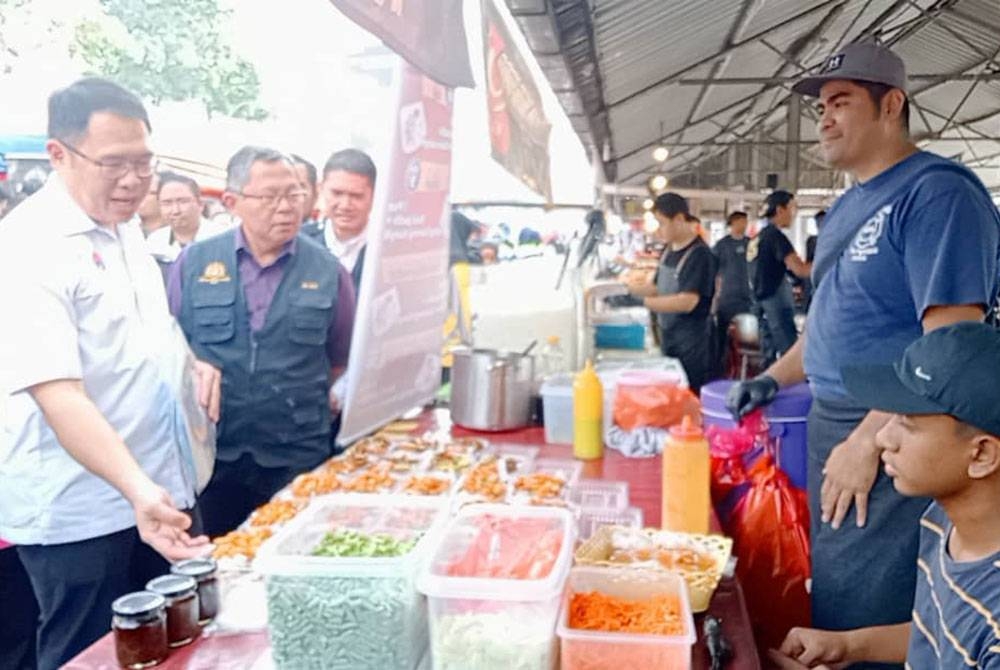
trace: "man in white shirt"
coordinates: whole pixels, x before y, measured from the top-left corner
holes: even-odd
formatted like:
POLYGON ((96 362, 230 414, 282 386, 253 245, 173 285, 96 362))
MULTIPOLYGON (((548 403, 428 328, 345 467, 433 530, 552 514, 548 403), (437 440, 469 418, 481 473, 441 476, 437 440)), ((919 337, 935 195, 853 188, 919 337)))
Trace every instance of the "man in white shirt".
POLYGON ((324 204, 324 218, 316 224, 304 226, 302 232, 327 247, 348 271, 351 275, 357 292, 360 286, 367 240, 367 228, 372 207, 377 171, 372 159, 365 153, 356 149, 344 149, 331 155, 324 167, 321 188, 324 204))
POLYGON ((200 187, 194 179, 172 172, 159 174, 159 184, 157 194, 160 210, 167 225, 152 232, 147 236, 147 244, 150 252, 159 265, 165 281, 168 276, 170 268, 176 260, 183 248, 196 241, 200 241, 227 231, 226 227, 219 223, 205 219, 201 216, 202 204, 200 187))
MULTIPOLYGON (((47 150, 55 172, 43 188, 13 211, 0 230, 0 315, 0 369, 5 372, 6 388, 0 395, 0 536, 16 544, 39 604, 38 661, 40 670, 56 669, 107 631, 112 600, 139 587, 153 570, 165 571, 168 565, 145 547, 144 542, 171 561, 206 553, 207 538, 189 536, 192 519, 177 509, 194 506, 194 475, 177 437, 180 407, 156 360, 171 323, 161 279, 137 225, 129 224, 149 188, 154 158, 148 146, 149 118, 139 98, 110 82, 90 77, 53 93, 50 97, 47 150)), ((213 368, 199 363, 200 397, 214 421, 218 415, 219 375, 213 368)))

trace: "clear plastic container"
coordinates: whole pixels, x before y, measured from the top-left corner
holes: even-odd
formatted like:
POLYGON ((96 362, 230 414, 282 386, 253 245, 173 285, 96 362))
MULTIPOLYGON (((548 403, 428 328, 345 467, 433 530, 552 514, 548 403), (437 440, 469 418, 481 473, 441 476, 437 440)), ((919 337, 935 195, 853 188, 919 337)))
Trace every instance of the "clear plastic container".
POLYGON ((447 516, 447 500, 436 497, 333 494, 316 499, 259 550, 254 566, 265 576, 270 637, 275 665, 278 669, 322 668, 332 670, 360 668, 412 669, 420 660, 428 644, 426 599, 415 588, 416 574, 434 547, 447 516), (326 534, 334 530, 353 531, 367 536, 380 535, 415 544, 402 554, 386 557, 336 557, 311 555, 326 534))
POLYGON ((535 459, 534 463, 533 472, 544 473, 551 474, 563 478, 567 487, 573 487, 579 480, 583 470, 583 463, 578 460, 570 458, 554 458, 545 457, 535 459))
POLYGON ((574 521, 571 512, 561 508, 490 505, 476 505, 463 508, 446 530, 432 559, 421 574, 417 585, 429 599, 432 659, 435 670, 512 670, 553 670, 558 660, 555 630, 563 584, 570 566, 574 539, 574 521))
POLYGON ((573 440, 573 377, 568 374, 560 374, 549 378, 542 384, 541 391, 543 406, 545 437, 546 442, 552 444, 571 444, 573 440))
POLYGON ((691 648, 697 639, 683 579, 674 573, 648 570, 621 570, 593 567, 575 567, 569 574, 564 602, 558 625, 558 635, 561 640, 561 666, 563 670, 604 670, 611 667, 617 670, 646 670, 650 668, 661 670, 689 670, 691 666, 691 648), (574 593, 594 592, 628 600, 646 600, 659 594, 675 597, 679 605, 679 617, 683 632, 677 635, 635 634, 574 629, 569 627, 569 605, 574 593))
POLYGON ((607 510, 622 510, 629 506, 629 488, 627 482, 590 479, 584 479, 576 482, 569 490, 568 501, 584 509, 607 510))
POLYGON ((642 509, 634 507, 629 507, 620 510, 614 509, 581 509, 578 524, 578 540, 583 541, 589 539, 602 526, 621 526, 633 528, 642 528, 644 519, 642 509))

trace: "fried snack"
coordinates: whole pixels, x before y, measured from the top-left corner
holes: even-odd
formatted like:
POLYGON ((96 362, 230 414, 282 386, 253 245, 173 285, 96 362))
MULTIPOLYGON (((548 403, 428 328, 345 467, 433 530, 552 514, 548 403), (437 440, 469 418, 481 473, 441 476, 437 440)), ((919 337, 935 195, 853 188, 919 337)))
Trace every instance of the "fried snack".
POLYGON ((341 488, 342 484, 335 474, 327 470, 325 471, 307 473, 300 475, 293 480, 291 487, 291 491, 294 496, 298 498, 307 498, 311 496, 325 494, 334 492, 341 488))
POLYGON ((243 531, 233 531, 214 540, 215 549, 213 551, 213 558, 220 559, 241 556, 252 560, 260 547, 272 534, 272 530, 266 527, 243 531))
POLYGON ((362 493, 375 493, 393 487, 397 481, 384 468, 374 468, 357 476, 346 484, 344 488, 348 491, 362 493))
POLYGON ((502 500, 506 495, 507 491, 505 483, 500 478, 495 459, 479 464, 469 472, 463 486, 463 492, 483 496, 492 501, 502 500))
POLYGON ((366 455, 382 455, 390 448, 391 442, 386 438, 382 436, 373 436, 361 440, 357 442, 351 447, 351 451, 355 454, 366 455))
POLYGON ((407 481, 402 491, 409 494, 433 496, 440 495, 448 492, 451 482, 443 478, 431 476, 414 476, 407 481))
POLYGON ((329 460, 324 466, 324 469, 335 474, 346 474, 355 472, 369 465, 369 460, 366 455, 349 451, 347 453, 329 460))
POLYGON ((250 517, 250 525, 255 527, 268 526, 283 523, 293 518, 302 509, 302 503, 291 500, 273 500, 256 509, 250 517))
POLYGON ((515 490, 526 492, 537 498, 554 498, 560 496, 565 486, 565 482, 562 478, 546 473, 535 473, 519 477, 516 481, 515 486, 515 490))
POLYGON ((609 556, 608 561, 615 563, 636 563, 656 561, 666 569, 682 572, 709 572, 715 567, 715 558, 709 553, 687 548, 676 547, 672 548, 662 547, 643 547, 630 549, 617 549, 609 556))

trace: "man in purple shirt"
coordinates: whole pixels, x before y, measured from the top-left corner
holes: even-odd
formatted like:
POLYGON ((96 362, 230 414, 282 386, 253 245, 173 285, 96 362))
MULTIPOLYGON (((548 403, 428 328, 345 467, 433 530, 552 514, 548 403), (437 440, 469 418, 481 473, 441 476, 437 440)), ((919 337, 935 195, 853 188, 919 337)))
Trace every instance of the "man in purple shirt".
POLYGON ((298 234, 307 197, 290 160, 278 151, 257 147, 243 147, 229 162, 223 203, 241 221, 237 229, 187 247, 178 260, 168 282, 168 301, 197 356, 223 370, 216 471, 199 500, 207 533, 217 535, 235 528, 246 516, 299 473, 311 469, 330 456, 330 421, 336 410, 330 388, 347 364, 355 305, 354 288, 349 274, 322 246, 298 234))

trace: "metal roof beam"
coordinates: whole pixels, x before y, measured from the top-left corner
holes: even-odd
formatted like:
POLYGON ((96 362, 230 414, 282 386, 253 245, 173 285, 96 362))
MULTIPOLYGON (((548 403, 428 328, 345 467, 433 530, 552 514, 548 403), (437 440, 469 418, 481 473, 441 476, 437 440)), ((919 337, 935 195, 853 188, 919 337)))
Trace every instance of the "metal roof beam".
MULTIPOLYGON (((681 79, 677 83, 681 85, 701 85, 705 84, 718 85, 743 85, 764 84, 783 85, 798 81, 801 77, 734 77, 730 78, 701 79, 703 78, 681 79)), ((942 83, 960 81, 991 81, 1000 80, 1000 72, 985 72, 976 74, 920 74, 908 75, 908 79, 916 81, 927 81, 937 83, 942 83)))
MULTIPOLYGON (((981 80, 977 79, 972 82, 962 98, 955 107, 941 129, 937 132, 943 133, 948 130, 954 119, 979 84, 981 80)), ((986 62, 985 65, 987 68, 994 64, 1000 52, 1000 46, 986 62)))

